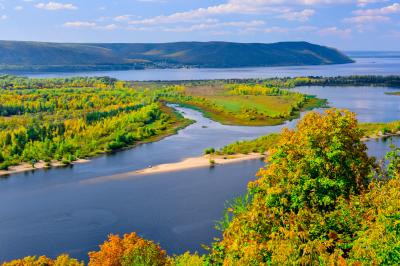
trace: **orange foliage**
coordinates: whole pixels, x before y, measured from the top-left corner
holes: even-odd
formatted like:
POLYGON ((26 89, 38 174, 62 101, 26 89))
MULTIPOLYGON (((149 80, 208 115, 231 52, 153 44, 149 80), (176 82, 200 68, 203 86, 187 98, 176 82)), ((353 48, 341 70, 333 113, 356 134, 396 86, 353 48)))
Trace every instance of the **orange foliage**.
POLYGON ((121 238, 117 235, 110 235, 108 241, 106 241, 100 246, 100 250, 97 252, 90 252, 89 254, 90 260, 88 266, 113 266, 136 265, 166 265, 167 263, 166 252, 153 242, 139 238, 135 232, 130 234, 125 234, 123 238, 121 238))

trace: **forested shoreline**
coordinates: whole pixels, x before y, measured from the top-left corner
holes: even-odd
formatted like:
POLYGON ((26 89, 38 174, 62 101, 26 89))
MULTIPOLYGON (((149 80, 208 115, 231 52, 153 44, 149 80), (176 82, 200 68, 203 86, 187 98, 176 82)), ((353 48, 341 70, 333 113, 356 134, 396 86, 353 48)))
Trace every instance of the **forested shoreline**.
POLYGON ((0 169, 6 170, 11 166, 29 162, 33 166, 40 161, 44 161, 49 167, 55 163, 69 164, 78 159, 86 158, 136 145, 145 141, 155 140, 174 133, 179 129, 191 123, 173 110, 160 102, 156 101, 151 93, 136 90, 123 82, 105 78, 83 78, 40 80, 13 78, 6 78, 0 79, 2 88, 0 103, 0 169))
POLYGON ((350 75, 348 76, 325 77, 319 76, 290 77, 274 78, 261 78, 253 79, 255 78, 243 79, 226 79, 204 80, 187 80, 165 81, 134 82, 138 84, 146 84, 183 85, 190 86, 224 84, 262 84, 270 87, 283 88, 293 88, 299 86, 369 86, 377 86, 400 88, 400 75, 394 75, 381 76, 377 75, 350 75))

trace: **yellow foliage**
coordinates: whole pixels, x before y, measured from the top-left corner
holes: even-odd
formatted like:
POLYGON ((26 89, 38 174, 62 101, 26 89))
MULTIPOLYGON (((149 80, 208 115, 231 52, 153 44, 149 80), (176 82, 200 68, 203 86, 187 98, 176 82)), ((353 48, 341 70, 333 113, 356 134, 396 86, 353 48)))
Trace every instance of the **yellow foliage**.
POLYGON ((51 259, 44 256, 37 257, 33 256, 26 257, 22 259, 14 260, 10 262, 6 262, 1 265, 4 266, 84 266, 84 262, 79 262, 75 259, 70 258, 69 256, 64 254, 65 255, 61 255, 54 260, 51 259))

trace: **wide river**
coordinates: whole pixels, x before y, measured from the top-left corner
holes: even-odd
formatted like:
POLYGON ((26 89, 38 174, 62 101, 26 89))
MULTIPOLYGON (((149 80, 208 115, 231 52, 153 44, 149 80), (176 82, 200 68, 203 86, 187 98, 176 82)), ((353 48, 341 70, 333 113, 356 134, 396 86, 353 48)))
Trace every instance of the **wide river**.
POLYGON ((24 75, 31 77, 69 77, 78 75, 83 76, 108 76, 124 80, 150 81, 159 80, 191 80, 214 79, 233 79, 256 78, 287 77, 307 76, 311 75, 316 76, 337 76, 360 75, 398 75, 400 68, 400 58, 355 58, 356 63, 341 65, 309 66, 269 67, 237 68, 208 69, 206 68, 198 69, 194 68, 190 69, 153 69, 139 70, 117 71, 83 72, 55 73, 25 73, 24 75))
MULTIPOLYGON (((219 234, 213 227, 215 223, 222 215, 226 201, 242 194, 246 191, 246 184, 253 179, 257 171, 264 163, 258 160, 243 162, 237 164, 218 166, 213 169, 203 168, 178 172, 143 176, 126 175, 123 179, 114 175, 162 163, 175 162, 187 157, 199 156, 206 147, 221 147, 236 140, 254 138, 272 132, 279 132, 283 126, 293 127, 297 121, 291 121, 282 126, 254 127, 225 126, 205 118, 198 112, 183 108, 176 108, 187 117, 198 121, 177 134, 157 142, 144 145, 112 155, 98 157, 88 163, 75 165, 71 167, 23 173, 0 179, 0 252, 0 261, 31 255, 42 255, 55 256, 64 252, 80 259, 87 259, 87 252, 96 249, 98 244, 104 241, 109 233, 124 233, 136 231, 143 237, 157 241, 170 253, 180 253, 187 250, 204 252, 200 244, 208 244, 219 234)), ((400 97, 384 94, 395 89, 363 87, 303 87, 296 90, 317 95, 328 99, 331 106, 347 108, 357 113, 361 122, 400 120, 400 97)), ((381 158, 388 149, 389 140, 372 140, 367 142, 370 154, 381 158)), ((394 138, 393 142, 400 144, 399 138, 394 138)))

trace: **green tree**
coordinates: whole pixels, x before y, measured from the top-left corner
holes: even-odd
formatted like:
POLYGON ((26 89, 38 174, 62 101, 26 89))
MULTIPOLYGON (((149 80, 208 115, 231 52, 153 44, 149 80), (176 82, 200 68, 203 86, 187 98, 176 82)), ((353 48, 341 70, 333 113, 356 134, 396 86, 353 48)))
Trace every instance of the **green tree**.
POLYGON ((345 259, 355 231, 359 229, 359 219, 362 209, 355 206, 351 207, 347 204, 354 196, 364 192, 368 187, 371 172, 375 161, 367 156, 365 143, 361 142, 362 133, 358 128, 355 115, 347 111, 329 110, 325 114, 309 113, 298 123, 296 130, 284 130, 276 147, 271 150, 266 167, 258 173, 259 179, 249 184, 249 196, 252 200, 248 204, 245 211, 238 212, 224 231, 222 240, 214 244, 208 261, 214 264, 235 265, 257 265, 270 263, 279 265, 292 264, 302 264, 306 265, 332 262, 345 259))

